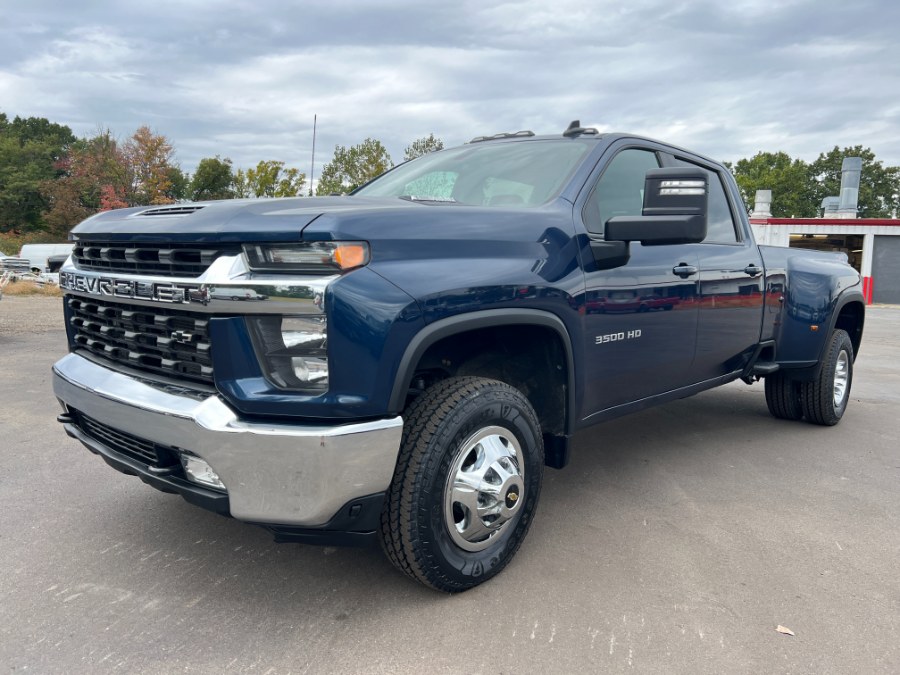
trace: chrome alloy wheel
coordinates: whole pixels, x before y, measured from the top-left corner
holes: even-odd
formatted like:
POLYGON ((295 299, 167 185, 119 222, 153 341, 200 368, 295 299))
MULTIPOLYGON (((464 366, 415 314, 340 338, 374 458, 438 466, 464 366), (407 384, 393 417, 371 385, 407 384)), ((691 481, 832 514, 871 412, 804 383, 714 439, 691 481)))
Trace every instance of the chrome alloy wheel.
POLYGON ((474 552, 483 550, 493 543, 496 537, 516 517, 524 500, 524 464, 522 450, 515 436, 506 427, 490 426, 481 429, 467 439, 450 467, 444 494, 444 520, 452 540, 462 549, 474 552))
POLYGON ((841 407, 847 394, 850 375, 849 360, 849 354, 844 350, 840 350, 835 367, 833 386, 833 401, 835 409, 841 407))

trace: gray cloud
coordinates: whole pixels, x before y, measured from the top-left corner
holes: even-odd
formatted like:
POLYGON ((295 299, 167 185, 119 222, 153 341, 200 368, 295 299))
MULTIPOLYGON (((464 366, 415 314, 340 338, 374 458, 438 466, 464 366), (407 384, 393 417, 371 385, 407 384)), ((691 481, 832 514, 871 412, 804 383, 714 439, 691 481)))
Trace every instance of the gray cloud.
POLYGON ((91 134, 101 125, 124 137, 143 123, 170 137, 183 167, 191 171, 200 158, 216 154, 231 157, 239 167, 274 158, 309 171, 313 114, 319 115, 317 175, 336 144, 351 145, 371 136, 383 141, 396 161, 412 139, 433 132, 452 145, 481 134, 528 128, 547 133, 560 132, 573 117, 606 130, 629 131, 662 138, 718 158, 733 160, 764 150, 781 150, 809 160, 835 145, 868 145, 885 164, 900 165, 900 52, 894 40, 900 8, 889 0, 852 3, 783 0, 778 6, 755 0, 712 1, 634 0, 630 3, 555 1, 426 3, 401 0, 342 0, 282 3, 160 1, 152 3, 32 3, 5 9, 0 29, 0 109, 10 115, 37 115, 70 125, 79 134, 91 134))

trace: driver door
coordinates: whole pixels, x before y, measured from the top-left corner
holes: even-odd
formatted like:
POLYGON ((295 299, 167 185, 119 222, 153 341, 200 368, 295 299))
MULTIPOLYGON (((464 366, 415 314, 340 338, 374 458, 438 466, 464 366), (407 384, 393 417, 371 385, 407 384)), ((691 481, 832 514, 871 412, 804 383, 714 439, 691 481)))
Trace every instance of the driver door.
MULTIPOLYGON (((583 261, 586 283, 583 324, 586 376, 585 380, 584 417, 682 387, 690 383, 689 375, 697 340, 699 280, 699 258, 696 244, 642 246, 639 242, 631 242, 629 261, 623 266, 606 270, 599 269, 588 251, 583 261)), ((660 167, 659 158, 653 148, 633 147, 610 148, 615 154, 606 164, 583 206, 581 216, 591 239, 602 239, 606 220, 617 215, 640 215, 642 211, 644 182, 647 170, 660 167)))

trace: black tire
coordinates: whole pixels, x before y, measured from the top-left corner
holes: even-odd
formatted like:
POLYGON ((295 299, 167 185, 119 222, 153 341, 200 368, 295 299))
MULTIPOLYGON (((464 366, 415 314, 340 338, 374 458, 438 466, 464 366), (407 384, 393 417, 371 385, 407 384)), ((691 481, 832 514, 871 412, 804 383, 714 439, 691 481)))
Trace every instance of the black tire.
POLYGON ((801 403, 801 384, 782 372, 778 372, 765 378, 765 393, 767 405, 771 415, 779 419, 794 420, 800 420, 803 416, 803 409, 801 403))
POLYGON ((831 334, 818 375, 813 381, 803 383, 801 387, 801 403, 804 416, 809 422, 820 425, 831 426, 839 422, 847 407, 852 380, 854 355, 852 343, 846 331, 838 329, 831 334))
MULTIPOLYGON (((460 592, 478 585, 498 574, 512 559, 529 530, 540 495, 543 466, 543 443, 537 416, 525 396, 516 389, 502 382, 478 377, 456 377, 437 383, 420 396, 407 410, 398 462, 381 517, 381 540, 383 549, 393 564, 407 575, 438 591, 460 592), (448 511, 447 504, 456 493, 450 485, 449 474, 458 475, 472 467, 467 458, 488 456, 479 442, 472 441, 487 432, 486 443, 505 442, 507 451, 515 454, 514 468, 522 473, 518 484, 508 489, 493 505, 498 509, 506 508, 506 520, 497 530, 477 541, 466 541, 465 522, 475 522, 462 516, 457 502, 448 511)), ((488 469, 478 469, 487 471, 485 481, 499 476, 488 469)), ((503 482, 500 491, 512 483, 503 482)))

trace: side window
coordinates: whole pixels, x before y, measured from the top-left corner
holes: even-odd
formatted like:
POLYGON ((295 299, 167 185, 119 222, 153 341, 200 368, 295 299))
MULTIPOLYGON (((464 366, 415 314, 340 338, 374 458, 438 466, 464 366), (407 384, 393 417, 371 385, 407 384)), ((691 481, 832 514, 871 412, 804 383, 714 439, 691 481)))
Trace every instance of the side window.
POLYGON ((706 168, 679 158, 675 158, 675 163, 680 166, 688 166, 700 168, 707 172, 709 181, 708 224, 708 231, 703 243, 733 243, 737 242, 736 228, 731 209, 719 174, 706 168))
POLYGON ((722 184, 721 177, 715 172, 709 171, 709 182, 710 190, 709 197, 708 230, 704 243, 735 243, 737 239, 735 225, 729 203, 722 184))
POLYGON ((583 218, 589 233, 603 235, 605 222, 614 215, 640 215, 642 211, 645 175, 648 170, 660 167, 655 152, 637 149, 626 149, 617 154, 607 166, 584 207, 583 218))

